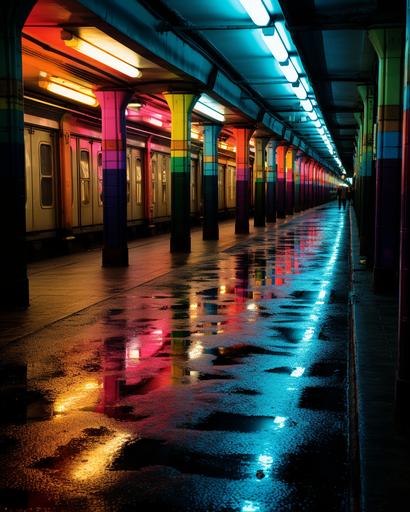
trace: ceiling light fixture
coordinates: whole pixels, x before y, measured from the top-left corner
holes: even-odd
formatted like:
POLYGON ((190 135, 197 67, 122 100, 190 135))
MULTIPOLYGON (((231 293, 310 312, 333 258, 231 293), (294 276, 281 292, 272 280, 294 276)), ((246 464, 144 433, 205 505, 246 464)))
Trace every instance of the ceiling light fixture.
POLYGON ((195 104, 193 110, 201 113, 208 117, 220 122, 225 122, 225 117, 223 113, 216 109, 220 106, 209 97, 205 95, 202 95, 199 100, 195 104))
POLYGON ((268 48, 271 52, 273 56, 279 63, 287 61, 289 56, 286 48, 276 28, 274 27, 271 27, 261 30, 262 38, 268 48))
POLYGON ((64 97, 96 108, 99 104, 96 97, 91 89, 65 79, 59 77, 49 76, 45 73, 40 73, 39 86, 53 93, 64 97))
POLYGON ((265 26, 269 24, 270 20, 270 15, 265 6, 262 0, 240 0, 240 2, 252 20, 255 25, 260 26, 265 26))
POLYGON ((104 49, 82 39, 67 31, 63 30, 61 33, 61 37, 66 46, 70 47, 83 54, 95 60, 132 78, 138 78, 142 76, 141 71, 136 67, 121 59, 121 56, 115 56, 104 49))
POLYGON ((294 84, 293 85, 293 90, 298 99, 302 100, 306 100, 307 98, 307 93, 305 88, 299 79, 298 82, 294 84))

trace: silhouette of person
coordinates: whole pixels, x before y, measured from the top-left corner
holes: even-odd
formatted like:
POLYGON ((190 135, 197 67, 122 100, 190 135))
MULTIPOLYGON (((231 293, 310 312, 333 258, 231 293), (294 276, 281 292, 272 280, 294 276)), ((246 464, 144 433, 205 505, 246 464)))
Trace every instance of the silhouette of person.
POLYGON ((341 208, 343 204, 343 210, 347 209, 346 208, 347 192, 347 187, 343 186, 339 186, 337 191, 338 203, 339 211, 341 208))

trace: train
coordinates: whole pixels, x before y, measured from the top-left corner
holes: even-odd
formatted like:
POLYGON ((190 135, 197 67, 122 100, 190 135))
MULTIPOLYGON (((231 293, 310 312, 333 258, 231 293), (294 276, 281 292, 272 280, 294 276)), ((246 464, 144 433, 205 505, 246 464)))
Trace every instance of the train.
MULTIPOLYGON (((83 241, 102 233, 103 213, 102 191, 103 181, 100 119, 79 111, 65 111, 43 102, 26 102, 24 121, 25 160, 26 174, 26 235, 28 246, 41 247, 46 243, 58 239, 64 231, 64 218, 62 214, 65 189, 71 190, 70 239, 77 238, 83 241)), ((158 230, 168 229, 170 221, 171 208, 170 151, 170 135, 162 130, 141 125, 127 123, 127 213, 130 236, 146 232, 147 225, 158 230)), ((230 149, 219 148, 218 165, 218 208, 222 218, 234 215, 236 196, 236 168, 235 153, 230 149)), ((192 220, 199 223, 203 210, 202 185, 202 141, 193 139, 191 146, 191 180, 190 207, 192 220)))

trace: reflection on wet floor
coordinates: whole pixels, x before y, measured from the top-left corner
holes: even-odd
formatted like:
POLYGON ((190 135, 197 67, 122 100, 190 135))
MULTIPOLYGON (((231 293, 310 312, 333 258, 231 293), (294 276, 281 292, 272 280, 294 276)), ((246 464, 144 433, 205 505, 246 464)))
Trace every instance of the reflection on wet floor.
POLYGON ((0 456, 4 471, 1 479, 0 506, 17 509, 114 510, 159 509, 169 511, 200 511, 343 510, 347 502, 346 415, 347 272, 347 227, 345 216, 331 206, 315 210, 278 228, 268 228, 255 237, 209 259, 207 264, 176 266, 169 274, 56 324, 9 347, 2 356, 0 392, 3 432, 0 438, 0 456))

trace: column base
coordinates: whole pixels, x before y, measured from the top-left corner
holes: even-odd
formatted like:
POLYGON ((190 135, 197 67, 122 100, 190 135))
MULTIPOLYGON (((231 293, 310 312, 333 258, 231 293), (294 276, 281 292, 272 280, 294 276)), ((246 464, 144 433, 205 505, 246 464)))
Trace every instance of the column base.
POLYGON ((249 234, 249 224, 247 225, 243 225, 236 223, 235 226, 235 234, 249 234))
POLYGON ((254 227, 264 227, 266 226, 265 221, 264 219, 258 219, 254 218, 254 227))
POLYGON ((374 267, 373 274, 373 285, 375 293, 383 293, 390 294, 397 290, 398 284, 398 277, 394 271, 390 269, 380 268, 374 267))
POLYGON ((410 381, 397 378, 395 386, 395 417, 397 422, 402 430, 410 431, 410 410, 409 406, 410 400, 410 381))
POLYGON ((11 282, 7 280, 2 282, 2 289, 0 297, 0 309, 7 310, 26 310, 29 306, 29 282, 27 278, 19 280, 11 282))
POLYGON ((218 226, 210 227, 203 226, 203 239, 204 241, 209 240, 219 240, 219 230, 218 226))
POLYGON ((185 238, 179 238, 171 236, 170 241, 170 252, 173 253, 190 253, 191 251, 191 238, 190 236, 185 238))
POLYGON ((128 247, 115 248, 111 247, 103 247, 102 252, 102 267, 124 267, 128 266, 128 247))

